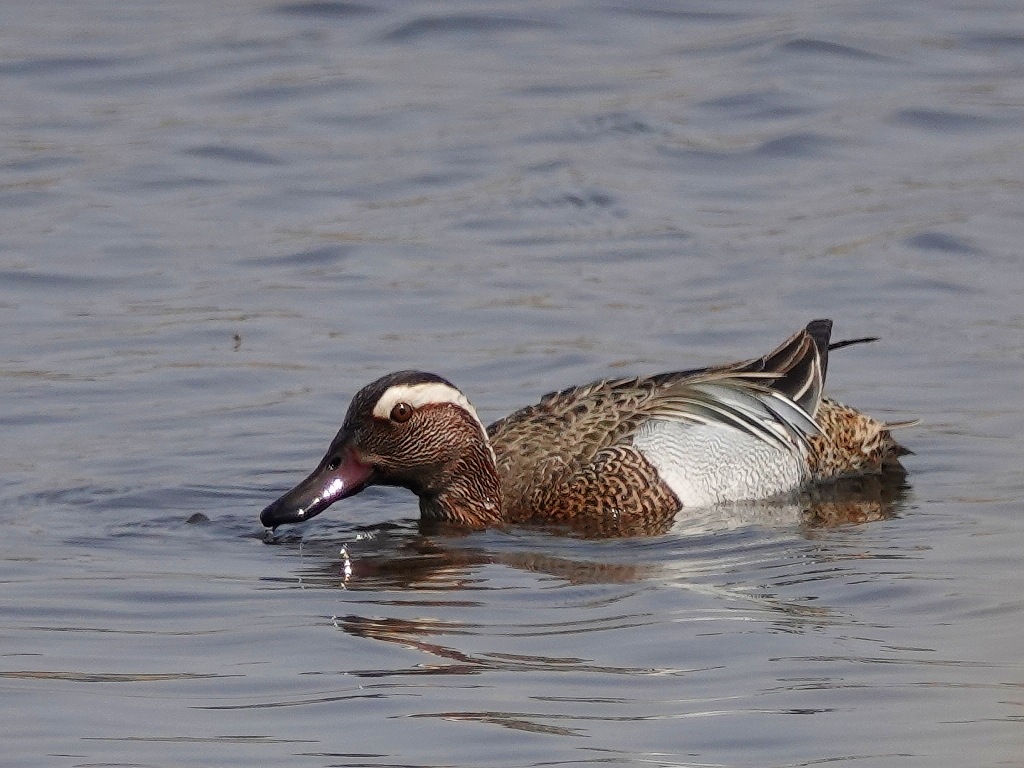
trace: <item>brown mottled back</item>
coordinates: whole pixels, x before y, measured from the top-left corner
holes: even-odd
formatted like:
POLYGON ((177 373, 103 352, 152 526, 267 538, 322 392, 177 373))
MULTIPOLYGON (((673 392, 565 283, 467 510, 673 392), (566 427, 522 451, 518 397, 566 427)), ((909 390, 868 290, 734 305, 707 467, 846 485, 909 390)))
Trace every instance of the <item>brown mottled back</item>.
POLYGON ((651 379, 625 379, 601 382, 548 394, 538 404, 524 408, 492 424, 488 430, 502 487, 504 516, 509 519, 525 519, 539 514, 555 501, 553 497, 565 482, 595 458, 599 451, 627 440, 646 418, 642 407, 655 397, 661 387, 651 379))

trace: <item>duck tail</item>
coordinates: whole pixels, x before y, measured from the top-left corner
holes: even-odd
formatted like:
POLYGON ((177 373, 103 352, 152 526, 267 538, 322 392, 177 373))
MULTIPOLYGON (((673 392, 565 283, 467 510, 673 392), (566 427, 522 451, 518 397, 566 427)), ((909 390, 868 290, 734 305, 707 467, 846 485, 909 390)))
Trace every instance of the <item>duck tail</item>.
POLYGON ((829 343, 828 348, 831 351, 850 346, 871 343, 879 341, 881 337, 873 336, 866 336, 868 337, 863 337, 841 340, 829 343))
POLYGON ((787 396, 812 416, 817 412, 825 379, 832 321, 825 318, 813 321, 785 341, 773 351, 762 357, 744 364, 737 369, 744 372, 763 373, 775 377, 769 387, 787 396))

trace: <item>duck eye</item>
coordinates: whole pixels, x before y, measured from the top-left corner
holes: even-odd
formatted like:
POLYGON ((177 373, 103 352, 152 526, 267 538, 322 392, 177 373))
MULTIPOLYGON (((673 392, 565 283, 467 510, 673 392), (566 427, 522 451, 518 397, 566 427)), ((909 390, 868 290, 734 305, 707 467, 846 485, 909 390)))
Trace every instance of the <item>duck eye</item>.
POLYGON ((341 457, 339 456, 332 457, 327 466, 329 470, 333 471, 339 468, 341 461, 341 457))
POLYGON ((390 415, 391 420, 398 423, 403 423, 408 421, 411 417, 413 412, 413 408, 410 404, 403 402, 398 402, 393 408, 390 415))

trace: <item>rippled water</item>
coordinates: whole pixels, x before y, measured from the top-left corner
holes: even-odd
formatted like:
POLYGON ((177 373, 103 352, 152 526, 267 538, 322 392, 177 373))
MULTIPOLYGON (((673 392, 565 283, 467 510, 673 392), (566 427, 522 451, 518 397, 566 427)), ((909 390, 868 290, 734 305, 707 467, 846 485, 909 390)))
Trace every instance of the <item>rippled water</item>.
POLYGON ((1024 12, 1016 3, 607 2, 603 3, 90 2, 0 5, 0 318, 0 526, 0 711, 6 763, 23 766, 300 766, 803 765, 1019 765, 1024 749, 1024 589, 1019 381, 1023 348, 1024 12), (412 496, 375 488, 268 542, 256 519, 262 506, 308 471, 335 432, 351 393, 385 371, 416 366, 449 376, 491 421, 553 389, 613 374, 682 368, 760 354, 816 316, 834 316, 837 337, 881 335, 882 343, 837 352, 829 368, 831 393, 884 418, 922 420, 900 436, 914 451, 906 480, 800 505, 738 508, 681 520, 664 535, 605 541, 524 528, 455 535, 420 535, 412 496))

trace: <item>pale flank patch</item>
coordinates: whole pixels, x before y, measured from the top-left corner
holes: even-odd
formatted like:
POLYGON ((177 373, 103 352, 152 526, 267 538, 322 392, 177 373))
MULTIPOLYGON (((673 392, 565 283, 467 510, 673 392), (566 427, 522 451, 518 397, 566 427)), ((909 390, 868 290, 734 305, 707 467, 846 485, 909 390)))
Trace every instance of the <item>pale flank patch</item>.
POLYGON ((689 424, 677 421, 651 420, 640 427, 633 439, 633 444, 658 471, 660 477, 673 491, 684 507, 700 507, 731 501, 762 499, 798 488, 807 478, 807 467, 797 449, 786 450, 726 424, 689 424))
POLYGON ((372 413, 375 418, 388 419, 395 405, 404 402, 415 408, 430 404, 453 404, 460 407, 472 416, 480 427, 482 434, 486 437, 486 430, 475 409, 465 396, 460 391, 449 385, 438 382, 427 382, 416 384, 399 384, 389 387, 381 396, 375 405, 372 413))

